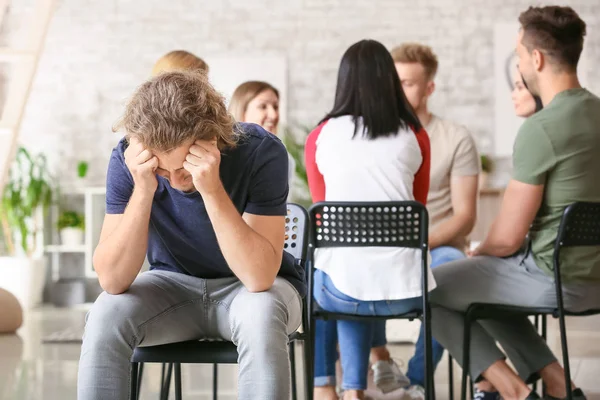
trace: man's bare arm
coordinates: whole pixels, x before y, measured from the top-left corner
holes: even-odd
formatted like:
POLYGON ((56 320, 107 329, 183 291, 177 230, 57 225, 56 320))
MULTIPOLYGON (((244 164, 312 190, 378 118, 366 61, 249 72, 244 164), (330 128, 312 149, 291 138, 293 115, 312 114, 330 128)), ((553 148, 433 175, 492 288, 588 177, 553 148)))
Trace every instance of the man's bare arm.
POLYGON ((431 249, 451 243, 458 236, 467 236, 471 231, 475 223, 477 215, 477 203, 478 175, 473 176, 459 176, 451 178, 451 199, 453 211, 453 215, 430 232, 429 237, 429 245, 431 249))
POLYGON ((508 185, 504 196, 500 212, 493 223, 487 236, 480 246, 472 252, 472 255, 487 255, 499 257, 505 257, 514 254, 522 245, 533 221, 541 205, 544 191, 544 185, 533 185, 520 182, 515 180, 511 180, 508 185))
POLYGON ((101 233, 100 241, 94 253, 93 262, 101 287, 110 294, 120 294, 128 289, 138 274, 143 264, 146 255, 148 242, 148 233, 152 196, 141 192, 134 191, 124 214, 106 214, 101 233))
POLYGON ((231 269, 249 291, 254 292, 266 291, 272 286, 280 268, 282 259, 285 230, 285 216, 263 216, 245 213, 242 217, 223 188, 223 191, 204 197, 206 208, 214 229, 221 250, 227 263, 231 269))

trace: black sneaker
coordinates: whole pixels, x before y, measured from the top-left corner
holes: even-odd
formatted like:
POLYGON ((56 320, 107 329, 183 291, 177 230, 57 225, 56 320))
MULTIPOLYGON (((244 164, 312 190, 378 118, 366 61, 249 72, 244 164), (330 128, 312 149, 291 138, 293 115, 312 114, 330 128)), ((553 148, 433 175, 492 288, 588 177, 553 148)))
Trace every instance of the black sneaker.
MULTIPOLYGON (((586 400, 586 397, 581 389, 577 388, 572 391, 572 396, 573 400, 586 400)), ((543 400, 562 400, 560 399, 552 396, 546 395, 543 400)))
POLYGON ((475 389, 473 400, 501 400, 501 396, 500 396, 499 392, 490 392, 482 391, 478 389, 475 389))

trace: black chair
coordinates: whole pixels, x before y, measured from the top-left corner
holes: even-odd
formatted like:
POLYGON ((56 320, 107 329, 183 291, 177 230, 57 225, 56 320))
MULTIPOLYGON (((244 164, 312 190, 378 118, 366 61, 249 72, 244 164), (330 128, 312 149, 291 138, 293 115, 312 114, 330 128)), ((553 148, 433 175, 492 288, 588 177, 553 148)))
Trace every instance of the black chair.
MULTIPOLYGON (((161 400, 168 398, 171 375, 173 368, 175 373, 175 398, 178 400, 182 399, 181 376, 181 363, 213 364, 213 400, 218 398, 217 386, 218 376, 217 364, 237 364, 238 355, 236 346, 232 342, 221 340, 194 340, 183 342, 147 347, 137 347, 134 351, 131 361, 131 384, 130 389, 131 399, 138 399, 141 386, 141 373, 143 369, 143 364, 148 362, 163 363, 161 383, 161 400)), ((293 255, 298 263, 303 264, 306 257, 308 216, 306 210, 301 206, 294 204, 288 204, 288 210, 286 218, 284 250, 293 255)), ((304 341, 305 360, 309 359, 309 352, 311 348, 309 343, 310 337, 307 332, 308 320, 306 297, 303 301, 302 320, 303 332, 296 332, 289 336, 290 345, 289 345, 292 379, 292 392, 293 400, 297 399, 297 392, 294 345, 296 341, 304 341)), ((312 383, 309 379, 309 374, 305 372, 305 391, 312 393, 312 383)))
POLYGON ((516 316, 536 316, 536 328, 539 327, 538 317, 542 318, 541 322, 542 336, 545 340, 546 330, 546 314, 559 319, 563 364, 567 389, 567 399, 572 400, 572 394, 566 330, 565 316, 587 316, 600 314, 600 309, 593 309, 580 312, 571 312, 564 309, 560 268, 560 258, 561 250, 566 247, 595 246, 600 246, 600 203, 594 203, 576 202, 566 208, 562 216, 554 246, 553 263, 557 303, 557 307, 553 308, 544 307, 534 308, 482 303, 474 303, 466 311, 463 347, 463 368, 461 394, 461 399, 465 400, 470 352, 470 326, 475 321, 485 319, 495 319, 512 318, 516 316))
MULTIPOLYGON (((426 395, 428 399, 435 400, 435 395, 433 377, 431 341, 430 304, 429 305, 428 274, 428 214, 426 208, 418 202, 324 202, 313 205, 308 212, 310 216, 308 270, 309 292, 308 300, 310 343, 314 347, 314 324, 316 319, 345 319, 363 321, 422 318, 425 328, 425 357, 426 395), (326 247, 404 247, 420 249, 422 253, 421 264, 423 300, 423 309, 400 315, 384 316, 362 316, 329 312, 320 308, 313 299, 313 277, 314 269, 313 262, 315 249, 326 247)), ((314 378, 314 351, 310 351, 311 357, 307 362, 310 366, 311 382, 314 378)), ((308 398, 312 400, 312 394, 308 398)))

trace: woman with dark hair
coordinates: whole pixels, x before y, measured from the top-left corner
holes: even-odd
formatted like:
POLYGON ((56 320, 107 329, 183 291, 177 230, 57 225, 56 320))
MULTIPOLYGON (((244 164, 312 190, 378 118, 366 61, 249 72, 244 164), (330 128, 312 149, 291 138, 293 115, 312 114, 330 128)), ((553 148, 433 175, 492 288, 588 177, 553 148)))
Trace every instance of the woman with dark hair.
MULTIPOLYGON (((305 154, 309 186, 313 201, 392 201, 415 200, 425 204, 429 186, 429 139, 404 94, 391 55, 381 43, 371 40, 362 40, 349 48, 343 56, 340 64, 334 106, 307 139, 305 154)), ((420 250, 379 247, 363 248, 344 248, 318 249, 315 254, 314 299, 324 310, 367 315, 389 315, 407 312, 421 307, 421 287, 420 250)), ((316 327, 315 352, 315 399, 336 399, 335 382, 336 343, 339 342, 342 363, 344 399, 364 399, 370 351, 374 337, 384 332, 385 324, 350 321, 318 321, 316 327)), ((388 376, 394 379, 394 363, 389 359, 379 366, 387 368, 388 376)), ((436 287, 429 273, 430 289, 436 287)))

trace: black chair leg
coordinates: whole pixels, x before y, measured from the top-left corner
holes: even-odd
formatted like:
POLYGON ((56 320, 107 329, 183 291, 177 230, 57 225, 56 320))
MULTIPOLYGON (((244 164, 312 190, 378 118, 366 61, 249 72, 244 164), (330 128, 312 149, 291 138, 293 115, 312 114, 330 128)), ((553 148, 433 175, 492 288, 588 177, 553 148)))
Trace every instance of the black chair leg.
POLYGON ((290 364, 291 380, 292 400, 297 400, 297 391, 296 370, 295 347, 295 342, 291 341, 289 344, 289 354, 290 364))
POLYGON ((426 394, 427 400, 435 400, 434 370, 433 363, 432 341, 433 341, 431 329, 431 313, 429 305, 425 300, 426 298, 424 295, 423 323, 425 328, 425 341, 424 345, 425 365, 426 394))
POLYGON ((567 391, 567 399, 572 400, 572 390, 570 374, 570 365, 569 361, 567 339, 566 324, 564 314, 561 310, 559 317, 559 321, 561 340, 561 344, 563 356, 563 366, 565 378, 565 383, 567 391))
POLYGON ((467 311, 467 315, 465 317, 465 323, 463 337, 463 359, 462 368, 461 391, 461 400, 466 400, 467 381, 469 369, 470 345, 470 338, 471 322, 467 311))
POLYGON ((137 399, 138 397, 138 391, 137 393, 138 384, 137 386, 138 380, 138 363, 132 361, 131 365, 130 386, 130 399, 137 399))
POLYGON ((175 363, 174 365, 175 387, 175 400, 182 400, 182 390, 181 369, 181 364, 179 363, 175 363))
MULTIPOLYGON (((541 334, 544 341, 547 341, 547 315, 542 315, 541 318, 542 318, 541 325, 541 334)), ((547 389, 545 384, 542 380, 542 396, 546 398, 547 393, 547 389)))
POLYGON ((144 367, 144 363, 139 363, 138 377, 137 384, 137 397, 134 399, 139 400, 141 393, 141 388, 143 375, 144 367))
POLYGON ((173 365, 172 363, 168 363, 167 371, 166 374, 165 378, 162 383, 161 388, 161 400, 168 400, 169 396, 170 386, 172 373, 173 369, 173 365))
POLYGON ((216 364, 213 364, 213 400, 217 400, 218 398, 218 364, 214 363, 216 364))
POLYGON ((306 337, 304 342, 305 382, 305 398, 308 400, 314 400, 314 354, 315 332, 315 319, 311 317, 306 337))
POLYGON ((452 356, 448 353, 448 366, 449 386, 449 400, 454 400, 454 390, 453 386, 454 376, 453 372, 454 372, 453 364, 453 360, 452 356))

